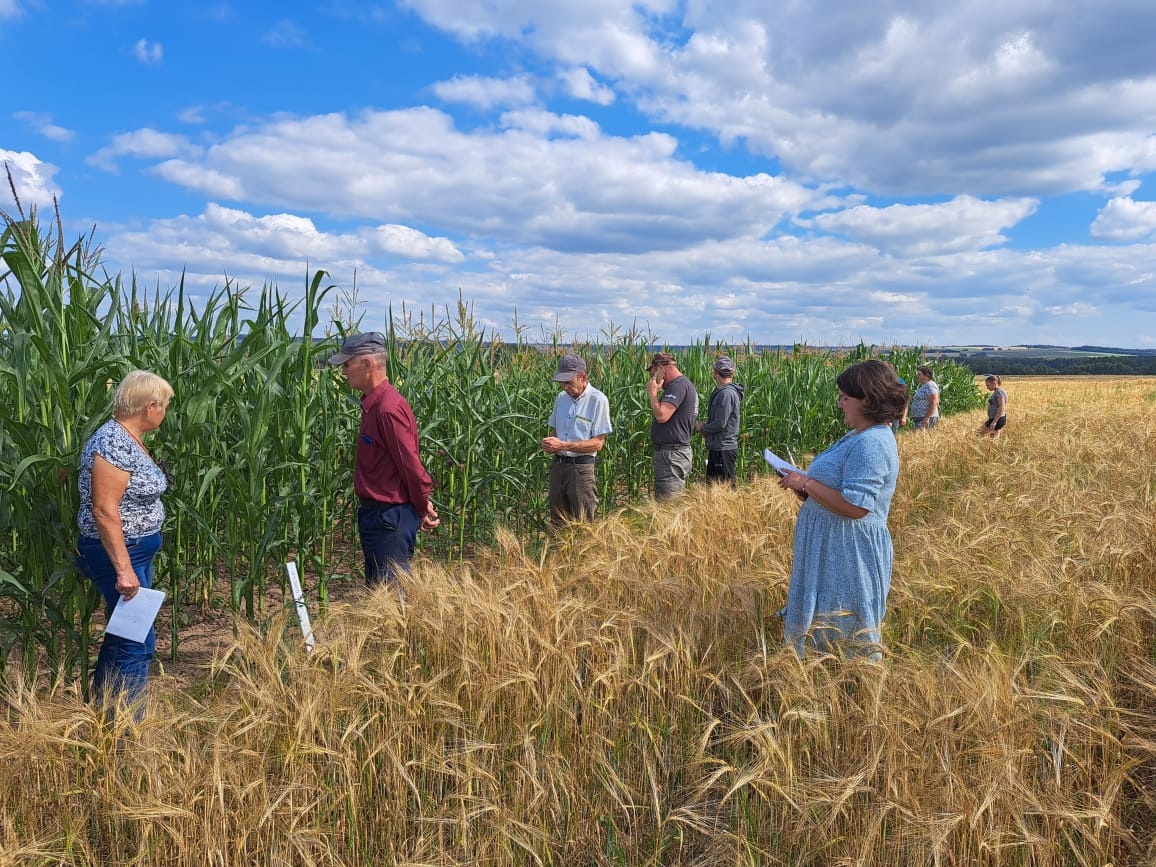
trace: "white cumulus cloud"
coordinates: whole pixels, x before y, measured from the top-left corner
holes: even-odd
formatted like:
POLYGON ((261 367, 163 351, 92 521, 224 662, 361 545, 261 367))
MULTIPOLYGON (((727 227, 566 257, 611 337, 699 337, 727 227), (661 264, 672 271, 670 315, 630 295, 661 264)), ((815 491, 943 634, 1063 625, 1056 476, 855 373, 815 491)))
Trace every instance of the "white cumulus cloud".
POLYGON ((162 132, 148 127, 131 132, 115 135, 111 144, 99 150, 87 159, 89 163, 110 171, 116 171, 117 159, 122 156, 129 156, 139 159, 164 158, 182 155, 194 156, 200 152, 201 148, 193 144, 184 136, 162 132))
MULTIPOLYGON (((32 207, 47 208, 52 206, 54 198, 58 199, 63 195, 54 178, 58 170, 56 166, 42 161, 31 152, 19 152, 0 149, 0 166, 10 173, 20 204, 26 215, 32 207)), ((11 193, 8 187, 7 176, 0 179, 0 202, 4 203, 2 207, 12 216, 16 216, 16 202, 11 201, 11 193)))
POLYGON ((483 110, 488 110, 498 106, 518 106, 533 103, 536 97, 535 89, 530 80, 524 77, 506 78, 493 78, 481 76, 457 76, 450 80, 435 83, 432 87, 435 94, 445 102, 469 104, 483 110))
POLYGON ((145 65, 157 65, 162 62, 164 53, 162 44, 158 42, 151 42, 141 37, 133 46, 132 51, 134 57, 141 63, 145 65))
POLYGON ((605 106, 613 103, 616 97, 612 89, 598 82, 585 67, 575 67, 561 71, 558 76, 562 83, 564 91, 570 96, 576 99, 584 100, 605 106))
POLYGON ((798 184, 764 174, 741 177, 702 171, 677 156, 677 140, 660 132, 628 137, 606 135, 590 119, 530 110, 503 114, 503 129, 460 132, 448 114, 423 108, 398 111, 366 111, 352 118, 341 114, 279 119, 240 129, 199 154, 165 161, 155 169, 163 178, 218 199, 393 223, 437 226, 446 232, 567 250, 605 251, 667 249, 712 238, 764 233, 788 216, 826 199, 798 184))
POLYGON ((1129 197, 1112 198, 1097 215, 1091 227, 1091 236, 1111 241, 1134 241, 1153 238, 1156 234, 1156 201, 1137 201, 1129 197))
POLYGON ((407 226, 391 224, 380 226, 375 230, 376 240, 383 252, 413 260, 435 260, 448 263, 460 263, 466 258, 448 238, 434 238, 407 226))
POLYGON ((910 256, 920 256, 986 248, 1003 244, 1008 239, 1001 233, 1034 213, 1038 203, 1030 199, 983 201, 970 196, 961 196, 943 204, 893 205, 882 207, 859 205, 798 222, 871 244, 884 252, 910 256))

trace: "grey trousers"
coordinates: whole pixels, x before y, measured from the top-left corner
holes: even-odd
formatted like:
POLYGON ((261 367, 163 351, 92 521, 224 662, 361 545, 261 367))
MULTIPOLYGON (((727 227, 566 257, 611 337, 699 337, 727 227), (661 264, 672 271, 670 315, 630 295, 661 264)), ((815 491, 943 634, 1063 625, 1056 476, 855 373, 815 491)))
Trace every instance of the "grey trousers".
POLYGON ((669 499, 685 490, 686 481, 692 468, 693 452, 690 445, 673 448, 656 449, 653 457, 654 479, 654 495, 657 500, 669 499))
POLYGON ((560 525, 569 520, 590 521, 595 517, 598 507, 595 470, 595 464, 577 464, 555 461, 549 467, 549 503, 551 524, 560 525))

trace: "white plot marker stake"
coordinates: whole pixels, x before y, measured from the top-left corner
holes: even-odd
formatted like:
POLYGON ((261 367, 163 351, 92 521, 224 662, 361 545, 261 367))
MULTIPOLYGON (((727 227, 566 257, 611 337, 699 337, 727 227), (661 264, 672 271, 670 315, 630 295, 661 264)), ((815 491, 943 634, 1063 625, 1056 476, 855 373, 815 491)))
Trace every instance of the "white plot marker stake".
POLYGON ((311 652, 314 646, 314 639, 312 633, 309 615, 306 605, 295 562, 289 562, 285 564, 293 597, 296 607, 307 652, 311 652))

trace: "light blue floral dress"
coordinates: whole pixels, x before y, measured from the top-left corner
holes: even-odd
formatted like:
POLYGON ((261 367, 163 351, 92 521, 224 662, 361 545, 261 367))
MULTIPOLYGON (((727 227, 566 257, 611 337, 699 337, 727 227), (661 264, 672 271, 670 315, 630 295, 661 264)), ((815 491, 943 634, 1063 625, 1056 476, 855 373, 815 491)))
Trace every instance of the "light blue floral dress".
POLYGON ((879 656, 880 630, 890 586, 893 550, 887 519, 898 476, 899 462, 896 441, 888 425, 880 424, 859 432, 851 431, 811 462, 806 475, 841 492, 845 500, 869 512, 861 519, 837 516, 809 497, 803 504, 798 515, 794 540, 792 572, 784 618, 786 640, 802 658, 807 648, 830 652, 839 641, 841 653, 879 656))

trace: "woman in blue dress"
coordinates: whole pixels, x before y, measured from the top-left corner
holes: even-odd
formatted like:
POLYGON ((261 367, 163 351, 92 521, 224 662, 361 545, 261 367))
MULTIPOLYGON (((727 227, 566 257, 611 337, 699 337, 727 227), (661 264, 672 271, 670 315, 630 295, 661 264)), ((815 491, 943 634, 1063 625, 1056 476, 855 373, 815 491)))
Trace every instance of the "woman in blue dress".
POLYGON ((850 431, 812 461, 806 473, 791 472, 778 480, 781 487, 792 489, 803 502, 797 520, 793 552, 793 565, 784 617, 786 640, 802 658, 808 649, 880 658, 880 630, 890 586, 893 551, 887 520, 899 469, 897 446, 889 423, 903 411, 908 395, 892 366, 876 359, 848 366, 837 378, 839 408, 850 431))

